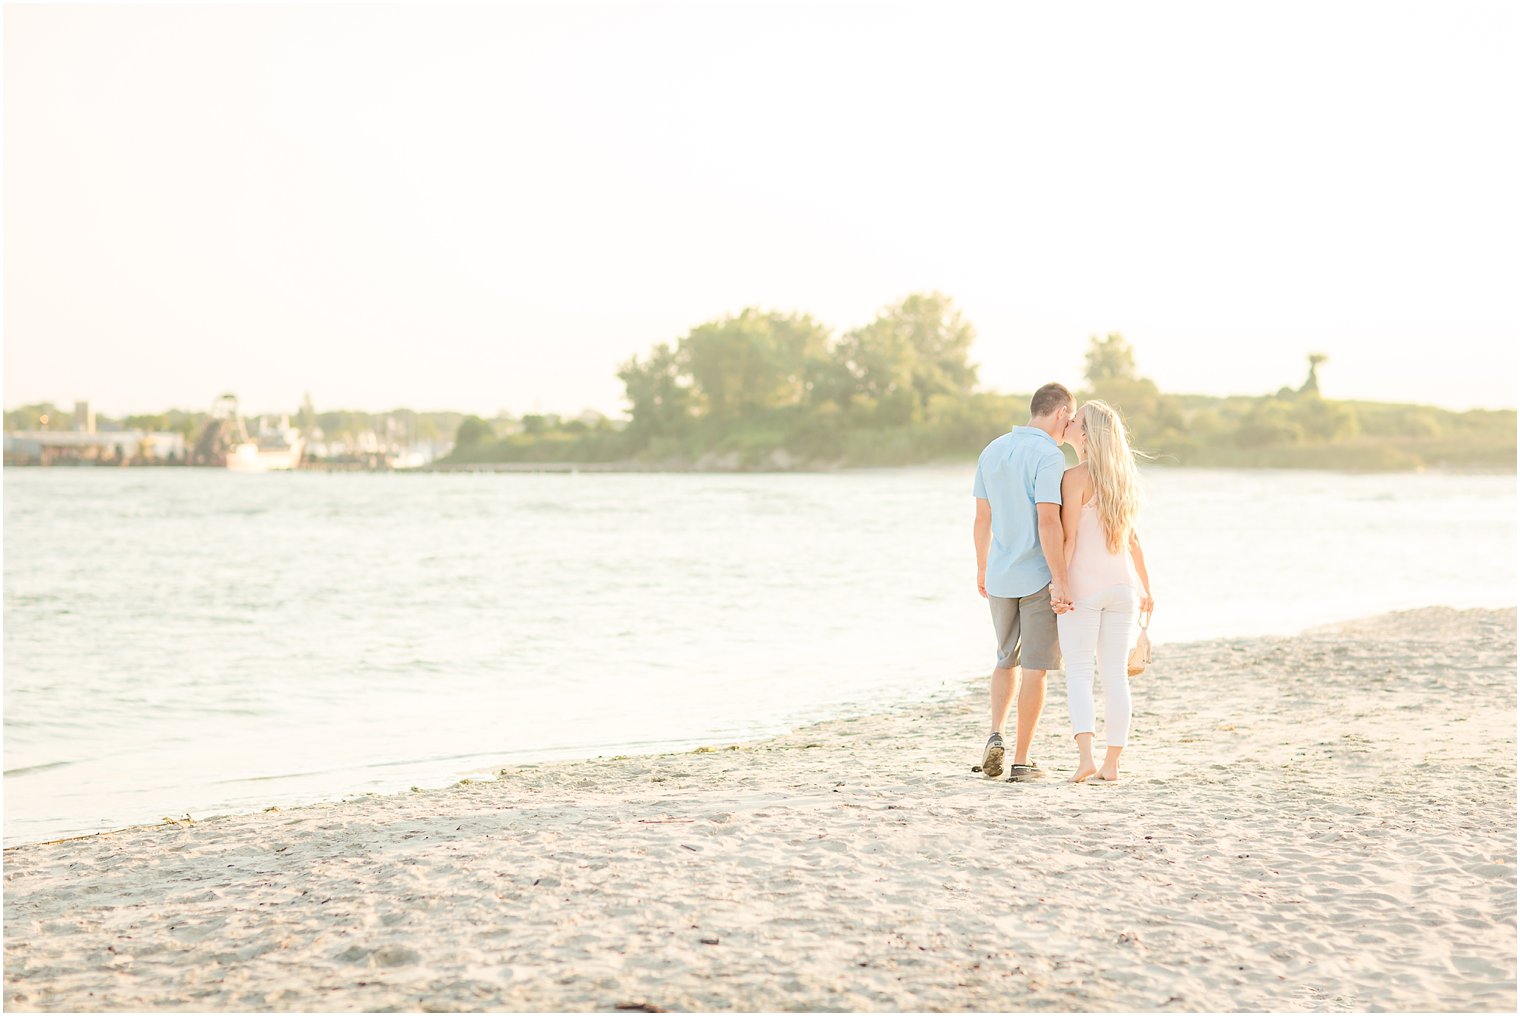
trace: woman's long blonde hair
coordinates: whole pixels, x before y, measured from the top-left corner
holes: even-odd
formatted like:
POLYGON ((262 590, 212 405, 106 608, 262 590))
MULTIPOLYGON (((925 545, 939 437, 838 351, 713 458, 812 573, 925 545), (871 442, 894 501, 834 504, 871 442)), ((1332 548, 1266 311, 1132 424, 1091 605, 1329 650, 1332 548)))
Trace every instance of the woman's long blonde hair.
POLYGON ((1079 412, 1086 441, 1086 460, 1098 510, 1110 553, 1120 553, 1127 544, 1139 509, 1140 494, 1136 461, 1123 420, 1114 408, 1098 399, 1084 403, 1079 412))

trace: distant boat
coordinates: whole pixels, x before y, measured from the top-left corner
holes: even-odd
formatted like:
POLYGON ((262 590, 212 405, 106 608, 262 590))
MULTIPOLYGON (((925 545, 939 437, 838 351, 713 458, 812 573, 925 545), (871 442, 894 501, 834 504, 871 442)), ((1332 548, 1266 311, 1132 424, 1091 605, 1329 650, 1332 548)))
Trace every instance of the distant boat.
POLYGON ((226 465, 229 470, 248 473, 295 469, 300 464, 305 443, 298 429, 290 427, 288 415, 280 418, 277 426, 265 424, 265 418, 260 418, 260 426, 255 437, 236 444, 227 452, 226 465))

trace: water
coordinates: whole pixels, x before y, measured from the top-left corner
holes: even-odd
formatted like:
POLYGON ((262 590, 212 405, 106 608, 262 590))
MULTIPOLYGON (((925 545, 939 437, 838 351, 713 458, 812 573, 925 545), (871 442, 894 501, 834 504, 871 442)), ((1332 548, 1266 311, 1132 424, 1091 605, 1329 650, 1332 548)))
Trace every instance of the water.
MULTIPOLYGON (((230 474, 212 470, 6 469, 4 476, 5 842, 28 842, 120 826, 451 782, 516 761, 644 751, 761 736, 803 721, 948 693, 991 666, 993 647, 985 603, 975 594, 968 467, 789 475, 230 474)), ((1292 631, 1334 620, 1423 605, 1506 606, 1515 604, 1515 477, 1150 470, 1143 531, 1159 609, 1151 630, 1156 642, 1292 631)))

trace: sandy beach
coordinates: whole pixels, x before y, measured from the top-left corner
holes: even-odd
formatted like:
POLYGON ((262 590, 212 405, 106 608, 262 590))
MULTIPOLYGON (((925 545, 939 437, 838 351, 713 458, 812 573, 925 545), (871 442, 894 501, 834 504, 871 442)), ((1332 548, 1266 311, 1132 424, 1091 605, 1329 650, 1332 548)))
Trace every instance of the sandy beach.
POLYGON ((1430 608, 1284 637, 1158 646, 1155 668, 1135 682, 1136 724, 1120 785, 1073 785, 1062 680, 1054 675, 1034 757, 1050 771, 1043 782, 1012 784, 972 773, 985 733, 984 676, 937 702, 809 726, 774 740, 686 753, 523 766, 448 789, 140 828, 4 851, 4 999, 7 1010, 220 1009, 421 1010, 804 1009, 905 1010, 1301 1010, 1404 1009, 1513 1011, 1516 1001, 1515 612, 1430 608))

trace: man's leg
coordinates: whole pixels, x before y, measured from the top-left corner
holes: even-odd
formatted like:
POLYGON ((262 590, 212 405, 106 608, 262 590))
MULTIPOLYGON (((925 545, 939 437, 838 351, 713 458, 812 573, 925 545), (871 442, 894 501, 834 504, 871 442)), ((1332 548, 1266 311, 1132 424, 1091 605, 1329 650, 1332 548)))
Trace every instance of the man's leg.
POLYGON ((1002 733, 1012 704, 1018 669, 1019 668, 995 668, 992 674, 990 697, 991 733, 1002 733))
POLYGON ((1046 678, 1049 669, 1059 669, 1062 665, 1055 614, 1051 604, 1051 588, 1047 586, 1033 594, 1020 598, 1020 621, 1023 674, 1018 696, 1018 710, 1016 719, 1015 776, 1023 778, 1036 778, 1043 774, 1030 763, 1029 753, 1044 703, 1046 678))
POLYGON ((1022 679, 1019 689, 1016 719, 1015 765, 1028 763, 1030 750, 1044 702, 1046 671, 1026 668, 1022 672, 1022 679))
POLYGON ((1002 732, 1013 697, 1017 670, 1019 666, 1019 602, 1017 598, 1004 598, 989 594, 988 599, 998 647, 998 651, 990 686, 990 718, 992 730, 983 754, 981 772, 988 778, 997 778, 1004 773, 1005 746, 1002 732))

